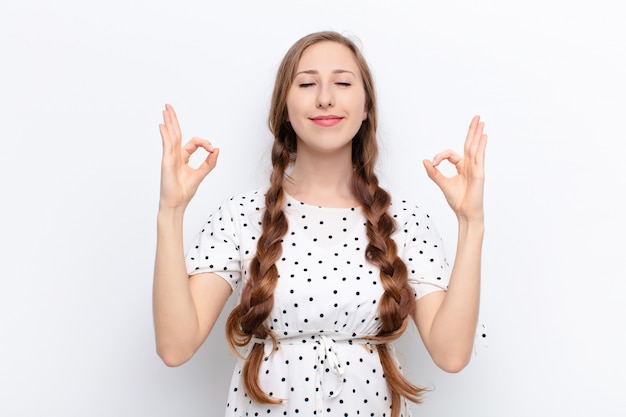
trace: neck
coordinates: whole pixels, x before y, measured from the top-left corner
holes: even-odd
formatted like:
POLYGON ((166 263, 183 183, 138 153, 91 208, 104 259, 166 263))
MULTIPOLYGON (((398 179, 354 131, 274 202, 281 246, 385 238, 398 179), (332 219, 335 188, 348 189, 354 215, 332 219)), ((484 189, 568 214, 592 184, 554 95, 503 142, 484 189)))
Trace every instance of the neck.
POLYGON ((330 207, 353 207, 360 204, 353 195, 351 185, 353 170, 351 158, 351 146, 338 152, 319 154, 299 149, 296 158, 293 170, 284 185, 286 192, 295 198, 306 203, 330 207))

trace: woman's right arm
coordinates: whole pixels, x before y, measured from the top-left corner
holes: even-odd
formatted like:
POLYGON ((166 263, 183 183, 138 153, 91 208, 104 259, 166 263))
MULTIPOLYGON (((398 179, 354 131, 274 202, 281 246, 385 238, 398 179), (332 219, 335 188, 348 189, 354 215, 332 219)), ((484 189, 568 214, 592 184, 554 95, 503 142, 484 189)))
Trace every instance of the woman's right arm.
POLYGON ((211 273, 200 274, 189 277, 186 270, 183 239, 183 219, 185 210, 201 182, 216 164, 219 151, 206 140, 194 138, 181 147, 181 133, 174 109, 167 104, 163 114, 164 123, 159 126, 163 144, 163 152, 159 209, 157 219, 157 243, 153 289, 153 310, 157 352, 167 366, 178 366, 189 360, 204 341, 213 327, 231 292, 231 287, 218 275, 211 273), (199 148, 205 149, 210 154, 196 170, 188 165, 190 156, 199 148))

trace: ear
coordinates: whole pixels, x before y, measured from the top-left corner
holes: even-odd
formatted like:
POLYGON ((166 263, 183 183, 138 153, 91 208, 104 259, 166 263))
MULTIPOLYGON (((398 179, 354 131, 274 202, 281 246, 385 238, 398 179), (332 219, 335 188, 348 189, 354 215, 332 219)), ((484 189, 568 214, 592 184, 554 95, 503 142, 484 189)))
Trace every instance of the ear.
POLYGON ((363 113, 362 121, 365 121, 367 119, 368 113, 367 109, 365 109, 363 113))

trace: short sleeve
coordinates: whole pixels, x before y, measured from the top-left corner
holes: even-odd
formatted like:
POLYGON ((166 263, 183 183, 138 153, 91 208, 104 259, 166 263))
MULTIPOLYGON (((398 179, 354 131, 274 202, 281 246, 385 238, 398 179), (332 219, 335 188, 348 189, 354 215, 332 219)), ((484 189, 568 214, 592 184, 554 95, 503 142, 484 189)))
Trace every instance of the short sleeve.
POLYGON ((235 292, 241 279, 241 267, 239 246, 238 220, 233 214, 229 201, 223 204, 213 213, 209 217, 201 231, 196 235, 189 248, 185 258, 188 275, 210 272, 216 273, 226 280, 235 292))
POLYGON ((404 237, 404 243, 402 253, 403 260, 407 266, 409 284, 413 287, 417 299, 433 292, 447 290, 450 272, 450 266, 446 257, 444 245, 442 240, 429 216, 417 207, 406 207, 407 212, 404 217, 404 225, 399 225, 404 237))

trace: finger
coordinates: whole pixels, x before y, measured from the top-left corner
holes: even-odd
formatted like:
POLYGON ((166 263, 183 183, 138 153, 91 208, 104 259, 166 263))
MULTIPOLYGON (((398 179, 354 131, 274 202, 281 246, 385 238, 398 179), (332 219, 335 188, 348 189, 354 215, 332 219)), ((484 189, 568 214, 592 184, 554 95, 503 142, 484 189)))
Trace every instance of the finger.
POLYGON ((435 155, 432 161, 433 166, 438 166, 442 161, 447 160, 452 164, 456 165, 462 160, 461 156, 452 150, 448 149, 435 155))
POLYGON ((484 129, 484 122, 480 121, 477 125, 472 138, 467 144, 468 145, 466 150, 468 158, 474 161, 476 158, 476 154, 480 145, 480 141, 483 135, 484 129))
POLYGON ((176 113, 173 108, 170 104, 166 104, 165 108, 164 115, 165 124, 167 128, 170 135, 175 142, 178 147, 181 141, 182 135, 179 123, 177 117, 176 113))
POLYGON ((178 129, 180 128, 176 112, 171 104, 166 104, 166 109, 171 119, 172 125, 174 127, 178 129))
POLYGON ((167 130, 164 124, 159 124, 159 130, 162 141, 163 146, 164 148, 169 145, 169 139, 167 130))
POLYGON ((184 146, 183 149, 190 155, 194 153, 197 149, 202 148, 206 150, 206 151, 210 153, 214 151, 214 147, 212 145, 208 140, 196 137, 192 137, 184 146))
POLYGON ((219 154, 219 148, 213 148, 213 150, 196 170, 201 179, 202 179, 215 168, 219 154))
POLYGON ((469 155, 476 135, 476 131, 479 126, 480 122, 480 117, 481 116, 477 115, 473 117, 467 130, 467 134, 465 137, 465 143, 463 146, 463 152, 467 155, 469 155))
POLYGON ((201 148, 210 154, 215 150, 211 143, 207 140, 195 137, 190 140, 183 146, 181 156, 184 163, 188 164, 192 155, 199 149, 201 148))
POLYGON ((171 154, 176 147, 174 145, 168 131, 167 127, 163 124, 159 124, 159 129, 162 141, 163 152, 164 156, 166 154, 171 154))
POLYGON ((478 144, 476 160, 481 166, 484 166, 484 162, 485 158, 486 148, 488 140, 488 135, 486 134, 482 134, 478 144))
POLYGON ((436 167, 431 161, 427 160, 423 160, 423 164, 429 177, 438 187, 443 189, 443 182, 447 179, 436 167))
POLYGON ((172 124, 172 120, 171 115, 167 109, 162 111, 163 118, 164 124, 163 122, 163 127, 165 134, 162 133, 162 136, 169 146, 170 149, 177 149, 180 145, 180 141, 177 140, 178 138, 173 130, 171 126, 172 124))
POLYGON ((472 119, 468 128, 468 133, 466 139, 468 139, 473 135, 476 128, 480 120, 480 115, 474 115, 472 118, 472 119))

